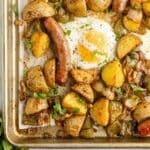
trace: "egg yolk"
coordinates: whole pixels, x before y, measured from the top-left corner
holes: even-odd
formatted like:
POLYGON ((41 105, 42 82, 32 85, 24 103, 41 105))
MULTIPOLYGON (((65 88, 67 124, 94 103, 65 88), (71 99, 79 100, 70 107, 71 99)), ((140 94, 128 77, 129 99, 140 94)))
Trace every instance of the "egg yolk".
POLYGON ((91 63, 94 62, 100 62, 100 58, 96 55, 99 54, 97 55, 102 55, 106 54, 104 50, 105 48, 106 42, 105 38, 102 33, 98 32, 94 30, 91 30, 85 34, 84 37, 87 42, 97 48, 93 50, 91 50, 86 46, 82 44, 81 43, 78 47, 78 51, 80 56, 83 60, 91 63))

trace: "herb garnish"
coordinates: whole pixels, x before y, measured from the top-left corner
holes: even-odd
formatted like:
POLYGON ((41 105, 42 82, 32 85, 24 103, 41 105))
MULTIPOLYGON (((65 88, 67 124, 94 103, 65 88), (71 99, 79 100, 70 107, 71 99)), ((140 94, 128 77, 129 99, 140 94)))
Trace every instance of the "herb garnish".
POLYGON ((114 91, 116 92, 118 96, 122 96, 123 94, 123 92, 121 88, 118 88, 114 91))
POLYGON ((140 95, 142 91, 143 92, 147 89, 141 88, 141 87, 134 84, 130 84, 131 87, 134 93, 138 95, 139 93, 140 95))
POLYGON ((19 15, 16 4, 12 4, 11 7, 11 13, 12 11, 15 15, 15 17, 18 17, 19 15))

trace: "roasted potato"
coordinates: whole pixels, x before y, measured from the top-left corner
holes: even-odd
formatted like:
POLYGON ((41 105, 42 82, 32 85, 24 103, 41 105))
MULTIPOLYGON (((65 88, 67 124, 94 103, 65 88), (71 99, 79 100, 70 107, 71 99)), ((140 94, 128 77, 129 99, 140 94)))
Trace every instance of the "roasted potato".
POLYGON ((48 93, 49 91, 49 89, 47 85, 42 71, 40 66, 36 66, 32 68, 27 72, 26 84, 29 90, 31 90, 33 92, 39 92, 48 93))
POLYGON ((87 0, 87 4, 90 9, 94 11, 98 11, 96 12, 101 11, 103 11, 107 9, 110 5, 112 1, 113 0, 102 0, 104 1, 98 0, 87 0))
POLYGON ((121 129, 121 124, 118 120, 114 122, 108 126, 107 127, 107 132, 108 136, 112 137, 116 137, 120 135, 121 129))
POLYGON ((133 118, 137 121, 139 122, 149 117, 150 117, 150 102, 144 101, 142 102, 140 102, 135 109, 133 113, 133 118))
POLYGON ((94 93, 92 87, 88 84, 83 84, 79 83, 81 84, 76 84, 72 86, 72 90, 73 90, 81 95, 86 98, 87 101, 91 103, 94 101, 94 93))
POLYGON ((118 101, 110 101, 109 107, 110 119, 110 125, 112 123, 122 114, 123 108, 122 104, 118 101))
POLYGON ((125 34, 125 30, 123 26, 122 20, 120 19, 119 19, 115 22, 114 27, 114 31, 116 34, 116 35, 120 37, 124 34, 125 34))
POLYGON ((142 4, 143 12, 144 12, 146 16, 150 16, 150 1, 147 1, 142 4))
POLYGON ((31 49, 34 56, 38 58, 39 57, 43 55, 45 53, 49 46, 50 42, 50 40, 47 34, 43 32, 37 32, 39 31, 35 32, 34 32, 31 37, 32 48, 31 49))
POLYGON ((81 129, 85 119, 85 118, 84 114, 83 116, 73 116, 69 118, 67 118, 64 122, 64 128, 67 133, 72 136, 75 137, 79 136, 79 133, 81 129))
POLYGON ((62 106, 67 109, 68 112, 74 113, 80 115, 85 115, 87 111, 87 106, 84 99, 82 98, 77 94, 73 92, 68 93, 63 99, 62 102, 62 106))
POLYGON ((81 130, 80 135, 81 137, 86 138, 94 138, 94 129, 92 128, 87 129, 81 130))
POLYGON ((55 15, 55 11, 53 7, 47 3, 41 0, 36 0, 34 1, 33 1, 29 3, 24 7, 23 12, 23 19, 28 22, 30 22, 34 20, 35 19, 46 17, 53 16, 55 15))
POLYGON ((119 40, 117 47, 117 55, 119 59, 121 59, 127 55, 129 53, 135 48, 141 44, 142 43, 140 39, 140 38, 135 35, 131 34, 128 34, 124 36, 119 40))
POLYGON ((138 32, 141 25, 141 22, 136 22, 130 19, 126 16, 124 16, 123 19, 123 24, 126 29, 131 32, 138 32))
POLYGON ((147 17, 143 19, 143 22, 146 27, 150 29, 150 17, 147 17))
POLYGON ((82 130, 88 129, 93 127, 93 121, 92 121, 90 116, 88 115, 87 115, 83 125, 82 128, 82 130))
POLYGON ((123 85, 125 78, 123 72, 121 62, 120 64, 119 60, 112 60, 114 61, 107 63, 109 64, 106 64, 102 70, 101 75, 102 79, 105 83, 107 86, 121 87, 123 85))
POLYGON ((100 99, 94 103, 94 104, 90 111, 91 116, 94 121, 98 124, 102 126, 106 126, 109 122, 109 100, 104 98, 102 98, 100 99))
POLYGON ((56 87, 55 86, 55 75, 56 67, 56 63, 55 59, 51 59, 47 61, 44 66, 44 72, 45 76, 48 86, 50 86, 52 88, 56 87))
POLYGON ((94 74, 96 73, 95 70, 89 70, 91 71, 87 70, 77 69, 72 69, 71 72, 71 74, 74 79, 77 83, 81 83, 90 84, 95 80, 95 78, 94 74))
POLYGON ((147 90, 150 91, 150 76, 146 75, 148 76, 145 76, 144 81, 144 85, 147 90))
POLYGON ((141 4, 142 0, 130 0, 130 4, 133 8, 137 9, 137 8, 141 9, 141 4))
POLYGON ((47 109, 49 107, 46 99, 40 99, 32 98, 33 97, 29 98, 28 99, 25 106, 25 113, 26 115, 30 115, 41 111, 42 110, 47 109))
POLYGON ((86 16, 87 15, 87 11, 86 0, 64 0, 64 4, 65 6, 68 11, 76 16, 82 17, 80 16, 86 16))
POLYGON ((100 93, 108 99, 111 100, 113 100, 115 96, 114 92, 111 91, 110 88, 106 88, 102 82, 100 81, 96 81, 92 84, 94 91, 95 89, 95 91, 100 93))
POLYGON ((138 125, 138 133, 142 136, 150 136, 150 119, 144 121, 138 125))

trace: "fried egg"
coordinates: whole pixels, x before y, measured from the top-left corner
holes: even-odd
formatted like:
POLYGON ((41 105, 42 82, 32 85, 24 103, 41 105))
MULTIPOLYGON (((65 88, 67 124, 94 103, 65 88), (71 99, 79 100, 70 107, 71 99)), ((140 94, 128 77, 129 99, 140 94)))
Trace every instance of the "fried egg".
POLYGON ((86 69, 99 68, 99 69, 108 62, 112 60, 115 56, 116 39, 116 35, 115 35, 111 26, 106 22, 97 18, 93 17, 88 17, 84 18, 77 18, 73 21, 69 22, 65 24, 61 24, 62 27, 64 31, 66 39, 67 39, 70 51, 71 63, 72 67, 78 67, 82 69, 86 69))
POLYGON ((142 35, 138 34, 135 34, 141 39, 142 43, 139 47, 138 46, 139 50, 141 50, 142 51, 146 59, 150 59, 150 30, 146 30, 146 33, 142 35))

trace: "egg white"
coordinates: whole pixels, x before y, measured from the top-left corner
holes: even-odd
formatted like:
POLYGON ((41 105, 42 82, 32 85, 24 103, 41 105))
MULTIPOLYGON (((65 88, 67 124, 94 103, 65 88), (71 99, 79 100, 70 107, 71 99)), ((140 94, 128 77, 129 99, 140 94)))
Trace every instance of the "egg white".
POLYGON ((108 62, 112 60, 115 56, 116 39, 116 35, 115 35, 111 26, 106 22, 95 17, 90 17, 92 16, 88 17, 77 18, 73 21, 69 22, 65 24, 61 24, 62 27, 65 33, 65 36, 68 42, 69 47, 70 51, 71 63, 73 67, 78 67, 82 69, 86 69, 97 68, 99 69, 108 62), (95 49, 95 45, 91 44, 93 43, 88 43, 84 38, 84 36, 89 30, 93 30, 102 34, 102 35, 105 39, 105 54, 107 55, 103 55, 97 54, 99 55, 100 61, 98 62, 89 62, 82 59, 77 50, 77 46, 80 44, 82 44, 92 51, 93 50, 95 49))
POLYGON ((142 51, 146 59, 150 59, 150 30, 146 30, 146 33, 142 35, 143 34, 135 34, 141 39, 142 43, 138 48, 141 52, 142 51))

